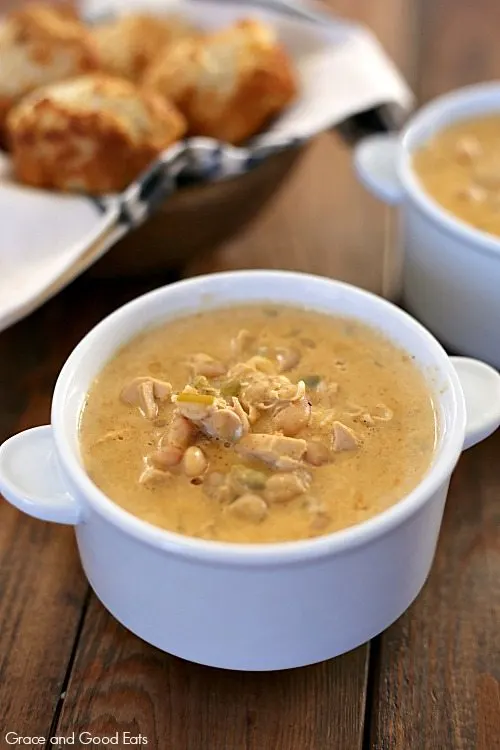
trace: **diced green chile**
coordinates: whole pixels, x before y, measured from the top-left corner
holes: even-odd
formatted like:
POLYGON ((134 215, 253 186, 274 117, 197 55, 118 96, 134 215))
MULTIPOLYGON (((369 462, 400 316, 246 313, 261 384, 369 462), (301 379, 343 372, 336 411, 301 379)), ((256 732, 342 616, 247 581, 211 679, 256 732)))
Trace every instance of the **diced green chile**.
POLYGON ((207 395, 213 395, 216 393, 216 389, 212 386, 206 376, 201 375, 197 375, 192 379, 191 384, 199 393, 207 395))
POLYGON ((233 486, 236 486, 244 491, 249 490, 257 491, 265 489, 267 478, 266 474, 260 471, 241 465, 231 467, 230 473, 233 486))
POLYGON ((238 397, 241 387, 241 383, 239 379, 234 378, 223 382, 220 389, 223 397, 225 398, 238 397))
POLYGON ((300 378, 305 384, 306 388, 313 390, 317 388, 320 383, 322 379, 320 375, 315 374, 311 375, 307 375, 300 378))

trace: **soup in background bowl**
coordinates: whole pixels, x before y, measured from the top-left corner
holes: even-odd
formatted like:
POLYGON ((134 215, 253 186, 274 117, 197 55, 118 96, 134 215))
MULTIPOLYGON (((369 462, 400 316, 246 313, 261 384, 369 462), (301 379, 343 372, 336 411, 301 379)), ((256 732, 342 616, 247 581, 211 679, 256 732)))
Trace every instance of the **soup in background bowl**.
POLYGON ((91 387, 81 419, 80 438, 86 470, 101 490, 125 509, 143 519, 171 531, 212 540, 255 543, 295 540, 326 534, 359 523, 386 509, 416 486, 431 463, 435 443, 436 423, 430 387, 410 356, 372 328, 354 320, 328 316, 309 310, 263 303, 208 311, 174 320, 140 335, 120 350, 104 368, 91 387))
MULTIPOLYGON (((199 277, 156 290, 120 308, 94 328, 73 351, 61 371, 54 391, 51 424, 22 432, 0 445, 0 492, 14 505, 36 518, 74 525, 82 567, 94 591, 107 609, 132 632, 162 650, 205 665, 244 670, 277 670, 310 664, 344 653, 373 637, 400 616, 418 594, 431 568, 451 474, 462 450, 491 434, 500 422, 500 375, 480 362, 449 358, 435 339, 404 312, 374 295, 341 283, 304 274, 267 271, 245 271, 199 277), (389 507, 354 525, 317 536, 275 543, 242 543, 180 534, 144 520, 101 491, 85 470, 80 444, 96 378, 129 352, 138 352, 170 327, 186 328, 186 343, 178 332, 179 350, 170 352, 170 339, 148 364, 149 372, 141 375, 146 360, 141 355, 127 373, 117 370, 108 405, 133 421, 144 441, 132 449, 130 482, 137 483, 146 435, 163 410, 168 428, 169 411, 190 402, 188 384, 195 362, 211 365, 214 377, 196 382, 206 389, 224 375, 223 368, 202 356, 181 365, 180 359, 201 353, 232 367, 255 356, 270 360, 274 368, 291 367, 275 376, 288 379, 296 392, 300 379, 311 388, 322 379, 339 384, 338 399, 350 383, 348 351, 358 352, 358 367, 371 350, 394 364, 404 351, 411 361, 401 363, 402 381, 413 376, 426 401, 431 389, 439 427, 430 466, 427 446, 421 459, 422 476, 389 507), (253 328, 251 315, 236 311, 225 336, 201 336, 185 317, 198 312, 217 318, 216 308, 253 305, 257 333, 266 327, 261 300, 273 300, 272 307, 314 308, 312 337, 289 326, 290 347, 299 346, 301 359, 297 365, 271 342, 259 344, 276 350, 239 356, 237 347, 251 340, 238 331, 253 328), (338 342, 328 361, 336 377, 314 363, 314 347, 299 340, 338 342), (172 394, 187 393, 189 399, 168 404, 167 376, 172 378, 172 394), (175 376, 162 368, 169 356, 179 358, 175 376), (363 346, 352 346, 359 333, 363 346), (229 337, 237 339, 235 354, 229 337)), ((335 483, 335 467, 347 469, 351 462, 369 461, 368 434, 360 422, 352 421, 346 425, 364 445, 356 451, 336 451, 330 428, 323 434, 332 463, 299 467, 313 475, 305 496, 319 490, 321 473, 335 483)), ((192 508, 213 501, 175 467, 171 470, 173 486, 192 488, 192 508)), ((362 414, 389 416, 389 412, 376 411, 377 401, 365 381, 357 386, 362 414)), ((395 414, 373 434, 388 437, 401 418, 389 392, 376 398, 395 414)), ((231 446, 204 442, 207 457, 237 453, 231 446)), ((276 469, 261 460, 255 470, 271 478, 276 469)), ((300 315, 300 327, 307 327, 301 312, 283 311, 276 316, 276 325, 288 315, 300 315)), ((342 508, 333 492, 324 495, 331 510, 342 508)), ((294 463, 280 461, 278 472, 299 470, 294 463)), ((303 462, 302 447, 297 454, 277 456, 303 462)), ((276 515, 286 517, 286 504, 277 504, 276 515)), ((146 500, 150 507, 158 507, 155 491, 146 500)), ((106 446, 108 422, 98 430, 106 446)), ((311 519, 301 515, 300 533, 311 519)), ((269 519, 275 514, 268 496, 269 519)), ((154 438, 146 452, 157 450, 154 438)), ((428 400, 423 412, 431 417, 428 400)), ((125 428, 119 420, 111 429, 125 428)))
POLYGON ((500 157, 497 134, 500 127, 500 82, 490 82, 452 91, 428 103, 412 115, 401 132, 371 136, 360 142, 355 149, 354 161, 358 175, 369 190, 383 201, 397 206, 398 242, 402 264, 402 290, 405 308, 414 315, 452 351, 480 359, 500 368, 500 336, 497 322, 500 317, 500 179, 500 157))
POLYGON ((448 126, 436 133, 422 146, 417 149, 413 156, 413 166, 425 190, 444 208, 476 228, 500 237, 500 113, 467 119, 448 126))

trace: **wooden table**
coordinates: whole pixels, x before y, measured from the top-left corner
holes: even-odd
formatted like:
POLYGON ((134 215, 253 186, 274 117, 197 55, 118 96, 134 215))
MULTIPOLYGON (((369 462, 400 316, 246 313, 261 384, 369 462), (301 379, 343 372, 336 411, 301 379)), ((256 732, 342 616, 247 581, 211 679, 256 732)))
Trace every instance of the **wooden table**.
MULTIPOLYGON (((148 737, 148 746, 160 750, 340 750, 375 748, 382 750, 491 750, 500 747, 500 517, 498 460, 500 440, 499 433, 463 456, 453 480, 435 563, 426 588, 404 616, 377 639, 338 659, 309 668, 265 675, 228 673, 189 664, 156 651, 129 633, 108 614, 91 593, 80 569, 72 530, 28 519, 4 502, 0 507, 0 748, 8 747, 3 735, 9 730, 24 736, 70 735, 85 730, 99 737, 125 731, 148 737)), ((386 218, 383 210, 357 186, 351 171, 349 150, 330 135, 317 141, 299 170, 256 224, 192 273, 214 268, 270 265, 304 269, 342 278, 381 291, 386 218)), ((453 87, 500 74, 499 11, 496 2, 456 0, 331 0, 333 8, 369 23, 408 77, 422 101, 453 87)), ((162 280, 103 282, 84 277, 36 313, 0 336, 0 440, 23 428, 48 422, 51 393, 60 366, 76 343, 104 315, 162 280)))

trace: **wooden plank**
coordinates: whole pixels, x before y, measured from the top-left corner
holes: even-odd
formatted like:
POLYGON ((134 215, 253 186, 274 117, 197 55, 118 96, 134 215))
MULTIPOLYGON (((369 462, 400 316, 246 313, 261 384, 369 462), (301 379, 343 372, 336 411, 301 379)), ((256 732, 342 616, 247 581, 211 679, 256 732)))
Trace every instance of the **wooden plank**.
POLYGON ((500 67, 500 49, 497 32, 500 21, 500 5, 490 0, 475 0, 471 2, 464 0, 420 0, 422 29, 419 36, 420 42, 418 89, 419 97, 422 102, 455 88, 489 80, 498 80, 500 67))
POLYGON ((231 672, 201 667, 167 655, 149 646, 128 632, 111 617, 94 597, 87 614, 80 646, 57 733, 63 736, 72 732, 88 731, 97 736, 129 733, 147 737, 149 746, 163 750, 259 750, 266 748, 281 750, 354 750, 361 747, 361 740, 367 660, 367 648, 357 649, 344 657, 309 668, 264 674, 231 672))
POLYGON ((451 748, 455 750, 493 750, 500 737, 500 630, 498 626, 498 613, 500 609, 500 522, 498 462, 500 433, 463 456, 452 483, 436 558, 430 578, 421 595, 409 610, 381 639, 378 678, 375 683, 375 710, 373 718, 372 748, 393 750, 451 748))
MULTIPOLYGON (((373 676, 376 709, 372 717, 372 748, 397 750, 443 748, 488 750, 497 746, 500 735, 500 632, 497 624, 500 607, 500 516, 498 508, 499 479, 496 463, 500 442, 499 434, 482 446, 474 449, 462 458, 452 484, 436 559, 430 578, 422 594, 411 608, 381 639, 379 657, 379 674, 373 676)), ((500 56, 496 31, 500 17, 500 6, 485 0, 469 3, 464 0, 422 0, 421 12, 419 79, 418 90, 423 101, 453 88, 499 76, 500 56)))
MULTIPOLYGON (((19 512, 0 499, 0 630, 1 634, 0 665, 0 738, 4 731, 16 731, 30 736, 48 734, 53 714, 63 687, 88 588, 79 564, 73 533, 70 528, 42 523, 19 512)), ((82 279, 29 318, 0 335, 0 442, 19 430, 49 422, 52 391, 57 375, 69 352, 89 329, 103 316, 147 287, 138 284, 102 285, 82 279)))
MULTIPOLYGON (((48 733, 55 705, 59 699, 86 595, 87 586, 82 576, 71 529, 47 524, 28 518, 2 500, 0 506, 0 627, 2 647, 0 651, 0 737, 7 731, 15 731, 33 736, 48 733)), ((42 333, 57 328, 54 305, 37 316, 21 323, 0 336, 0 441, 21 429, 48 422, 52 387, 62 356, 54 339, 42 333)))

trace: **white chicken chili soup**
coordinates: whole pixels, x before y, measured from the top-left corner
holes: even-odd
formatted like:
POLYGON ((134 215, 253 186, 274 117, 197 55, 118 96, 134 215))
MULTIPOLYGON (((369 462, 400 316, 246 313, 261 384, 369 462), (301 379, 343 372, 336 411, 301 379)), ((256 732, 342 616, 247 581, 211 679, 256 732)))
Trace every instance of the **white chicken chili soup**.
POLYGON ((297 308, 263 303, 202 312, 170 321, 137 337, 120 350, 104 368, 91 387, 81 416, 80 437, 84 465, 93 482, 112 500, 136 516, 165 529, 199 538, 244 543, 264 543, 303 539, 326 534, 366 520, 394 504, 417 485, 431 464, 436 440, 436 421, 431 389, 410 356, 373 329, 357 321, 297 308))

